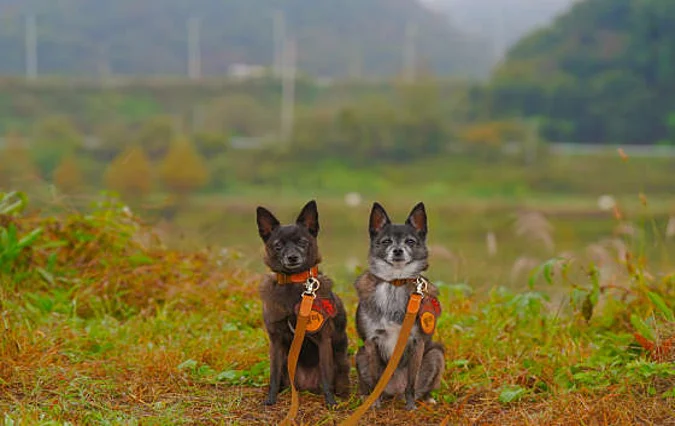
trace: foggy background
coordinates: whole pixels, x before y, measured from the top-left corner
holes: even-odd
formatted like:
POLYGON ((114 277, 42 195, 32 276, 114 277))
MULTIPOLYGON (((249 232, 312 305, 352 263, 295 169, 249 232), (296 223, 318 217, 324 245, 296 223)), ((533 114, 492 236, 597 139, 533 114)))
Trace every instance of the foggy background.
POLYGON ((335 0, 314 1, 128 0, 38 0, 30 1, 0 0, 0 148, 0 188, 28 192, 32 208, 54 213, 65 207, 85 210, 100 197, 119 197, 176 247, 219 246, 251 256, 250 267, 261 269, 252 212, 259 203, 288 212, 311 197, 318 199, 325 225, 326 263, 347 277, 365 262, 364 226, 371 201, 389 203, 398 216, 419 200, 427 201, 432 220, 431 238, 440 273, 478 285, 496 284, 506 276, 515 284, 530 266, 550 255, 566 252, 608 254, 604 243, 617 232, 612 210, 617 206, 639 210, 638 193, 647 193, 661 230, 672 229, 671 208, 673 153, 672 48, 675 44, 670 2, 531 0, 335 0), (623 163, 616 149, 631 157, 630 164, 623 163))

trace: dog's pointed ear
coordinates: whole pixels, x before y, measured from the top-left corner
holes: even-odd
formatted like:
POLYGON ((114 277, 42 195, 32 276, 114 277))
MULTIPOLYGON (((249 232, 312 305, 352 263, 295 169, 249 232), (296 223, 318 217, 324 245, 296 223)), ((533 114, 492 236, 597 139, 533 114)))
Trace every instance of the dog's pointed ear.
POLYGON ((296 221, 297 225, 303 226, 307 228, 311 235, 317 238, 320 229, 319 222, 317 204, 315 200, 310 200, 303 208, 296 221))
POLYGON ((385 226, 391 223, 391 222, 384 208, 377 202, 375 202, 372 207, 370 216, 369 227, 369 233, 372 238, 376 236, 385 226))
POLYGON ((425 239, 427 232, 427 216, 424 205, 421 201, 413 208, 410 214, 405 223, 415 228, 420 236, 425 239))
POLYGON ((257 215, 257 222, 259 234, 263 241, 266 243, 273 231, 279 227, 280 223, 274 215, 268 210, 263 207, 259 206, 256 211, 257 215))

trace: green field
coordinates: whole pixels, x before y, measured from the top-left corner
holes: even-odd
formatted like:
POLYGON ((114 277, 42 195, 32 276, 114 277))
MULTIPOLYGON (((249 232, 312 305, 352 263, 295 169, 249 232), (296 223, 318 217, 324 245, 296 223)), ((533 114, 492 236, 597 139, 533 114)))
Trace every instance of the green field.
MULTIPOLYGON (((3 331, 0 341, 0 408, 7 424, 271 424, 283 418, 290 396, 285 392, 276 408, 262 407, 268 373, 267 345, 256 288, 263 266, 254 217, 255 206, 263 204, 285 221, 292 220, 303 203, 314 197, 319 203, 324 271, 334 277, 349 314, 350 354, 358 345, 353 322, 356 299, 351 283, 365 263, 368 244, 366 227, 371 201, 381 201, 395 220, 402 220, 416 201, 425 201, 429 213, 431 256, 430 278, 440 287, 444 310, 437 333, 447 348, 447 368, 436 406, 422 405, 415 414, 406 413, 397 402, 367 416, 363 424, 438 424, 449 414, 450 424, 668 424, 675 414, 675 377, 670 350, 673 321, 673 236, 668 224, 672 211, 666 161, 630 160, 627 164, 611 159, 543 162, 536 167, 444 160, 352 171, 327 165, 322 176, 310 167, 287 181, 242 185, 222 194, 206 192, 190 197, 171 221, 163 220, 151 206, 165 195, 155 194, 137 208, 143 219, 130 218, 115 205, 72 210, 83 201, 39 189, 25 214, 0 215, 0 232, 18 237, 0 237, 0 309, 3 331), (600 211, 597 197, 608 192, 616 195, 618 210, 600 211), (346 206, 343 195, 351 190, 364 194, 360 206, 346 206), (582 176, 575 170, 593 161, 598 166, 582 176), (644 348, 635 338, 636 332, 656 345, 644 348), (487 233, 493 232, 496 248, 488 249, 487 233), (150 236, 165 240, 166 247, 150 236)), ((347 416, 360 402, 354 394, 334 411, 324 410, 321 397, 303 394, 300 420, 304 424, 330 424, 347 416)), ((102 200, 89 193, 84 200, 102 200)))
POLYGON ((598 244, 606 246, 612 239, 623 238, 630 249, 640 252, 661 268, 670 266, 667 254, 674 248, 672 239, 661 238, 675 209, 670 193, 674 189, 670 176, 673 160, 630 159, 626 164, 617 157, 545 157, 529 167, 513 159, 490 162, 470 157, 445 157, 408 164, 386 165, 352 169, 332 163, 306 165, 281 164, 275 173, 255 184, 239 184, 221 193, 207 192, 196 194, 171 222, 161 221, 159 226, 172 246, 197 249, 203 246, 226 247, 240 253, 249 268, 262 273, 261 250, 253 213, 258 205, 266 206, 286 220, 292 220, 300 207, 312 197, 318 202, 322 226, 320 238, 326 270, 346 283, 346 290, 357 269, 365 265, 368 246, 366 227, 372 201, 378 201, 392 211, 392 215, 402 221, 415 203, 425 201, 429 214, 432 257, 431 277, 449 283, 466 283, 478 289, 501 285, 522 290, 528 272, 522 266, 540 263, 561 253, 571 252, 585 260, 598 244), (618 221, 613 210, 602 211, 597 200, 604 194, 612 194, 623 217, 618 221), (351 192, 361 193, 361 203, 356 206, 346 205, 345 196, 351 192), (488 234, 493 234, 497 250, 488 251, 488 234), (633 237, 626 235, 628 224, 638 229, 633 237), (647 204, 643 204, 639 194, 646 194, 647 204), (655 239, 660 242, 657 246, 645 243, 655 239))
MULTIPOLYGON (((511 275, 517 262, 526 260, 538 264, 561 252, 575 252, 583 258, 587 257, 586 250, 593 244, 605 244, 607 240, 617 237, 621 223, 613 218, 612 212, 603 212, 595 204, 596 199, 563 199, 545 204, 532 200, 531 205, 537 206, 545 225, 533 222, 529 227, 526 213, 527 203, 519 204, 473 200, 455 201, 407 196, 398 198, 390 197, 366 198, 358 207, 350 207, 339 197, 317 197, 322 225, 320 240, 325 269, 334 276, 350 282, 356 270, 365 266, 368 247, 367 221, 372 201, 379 201, 389 209, 394 218, 403 222, 411 207, 419 200, 426 202, 430 223, 429 244, 432 252, 430 274, 435 279, 450 283, 463 282, 482 289, 502 284, 511 288, 523 288, 528 271, 523 271, 513 280, 511 275), (497 249, 490 253, 488 247, 488 233, 493 233, 497 249), (518 234, 518 226, 524 226, 523 235, 518 234)), ((240 253, 251 269, 261 272, 263 266, 260 260, 262 246, 258 236, 253 213, 258 204, 268 207, 286 221, 293 220, 306 199, 297 196, 265 200, 248 197, 210 197, 194 202, 190 209, 179 215, 174 223, 161 225, 174 245, 196 249, 205 243, 214 246, 223 246, 240 253)), ((665 230, 668 218, 663 210, 653 213, 641 206, 636 197, 629 211, 646 237, 650 239, 652 219, 661 231, 665 230)), ((675 245, 670 240, 657 248, 640 246, 641 239, 625 240, 636 249, 641 249, 661 268, 664 251, 670 251, 675 245)))
MULTIPOLYGON (((154 224, 172 248, 198 250, 206 245, 238 252, 248 268, 262 273, 261 248, 254 221, 255 207, 265 205, 286 220, 293 220, 300 206, 312 198, 318 202, 322 225, 320 240, 326 270, 341 281, 347 289, 356 272, 365 265, 368 243, 366 227, 370 207, 374 201, 382 202, 401 221, 418 200, 426 203, 430 218, 429 244, 432 248, 431 277, 446 282, 462 282, 477 288, 489 288, 500 285, 522 290, 529 268, 561 253, 572 253, 586 260, 592 250, 597 260, 599 244, 606 252, 613 239, 623 238, 630 249, 638 251, 660 268, 669 266, 667 253, 673 249, 673 240, 657 237, 665 233, 669 218, 675 214, 671 174, 673 159, 630 158, 626 163, 617 155, 580 157, 542 155, 535 163, 527 164, 517 157, 492 160, 465 155, 444 156, 405 164, 379 164, 368 167, 349 167, 336 162, 296 163, 233 151, 226 159, 229 164, 211 179, 227 182, 222 192, 209 187, 182 200, 169 220, 163 219, 162 206, 169 193, 157 190, 142 200, 132 200, 132 207, 147 223, 154 224), (623 217, 618 221, 612 208, 604 212, 598 205, 599 197, 608 194, 613 196, 623 217), (345 204, 345 196, 353 192, 360 194, 360 203, 354 207, 345 204), (628 235, 627 225, 637 228, 634 235, 628 235), (645 243, 655 239, 660 243, 656 246, 645 243), (488 250, 488 237, 496 247, 488 250), (646 206, 639 194, 645 194, 646 206)), ((82 193, 68 196, 43 183, 33 188, 32 205, 49 213, 75 207, 85 210, 99 197, 101 167, 92 167, 91 183, 82 193)))
MULTIPOLYGON (((271 209, 283 221, 292 221, 308 199, 317 199, 320 214, 322 269, 332 277, 349 313, 350 354, 359 344, 353 321, 357 301, 351 282, 367 264, 367 219, 373 200, 383 204, 394 220, 402 221, 415 203, 424 200, 429 215, 431 262, 428 277, 439 286, 444 310, 437 333, 447 348, 447 368, 436 406, 422 406, 415 414, 405 413, 397 402, 367 416, 364 424, 437 424, 449 415, 450 424, 664 424, 675 415, 675 373, 671 351, 674 318, 672 253, 675 248, 672 159, 626 158, 613 151, 593 156, 556 156, 540 145, 533 159, 524 153, 504 154, 499 147, 472 147, 458 154, 448 141, 438 155, 420 153, 416 160, 369 159, 350 152, 342 160, 296 154, 295 149, 223 150, 208 156, 211 146, 202 144, 187 168, 186 154, 173 155, 173 167, 164 167, 172 153, 156 154, 171 145, 162 131, 144 139, 134 151, 124 151, 113 161, 90 151, 56 152, 73 141, 74 134, 63 121, 49 122, 39 146, 0 158, 0 186, 27 191, 29 202, 0 201, 0 306, 0 411, 6 424, 271 424, 283 417, 290 396, 285 392, 274 409, 261 406, 270 372, 257 287, 264 269, 254 213, 259 204, 271 209), (102 191, 122 181, 122 201, 102 191), (611 194, 616 206, 601 210, 599 199, 611 194), (346 195, 360 193, 360 204, 347 205, 346 195), (197 185, 192 183, 206 169, 211 176, 197 185), (59 175, 53 155, 62 155, 59 175)), ((324 410, 321 396, 302 395, 302 424, 330 424, 347 416, 359 403, 354 393, 334 411, 324 410)), ((386 124, 378 129, 396 129, 400 123, 386 124)))

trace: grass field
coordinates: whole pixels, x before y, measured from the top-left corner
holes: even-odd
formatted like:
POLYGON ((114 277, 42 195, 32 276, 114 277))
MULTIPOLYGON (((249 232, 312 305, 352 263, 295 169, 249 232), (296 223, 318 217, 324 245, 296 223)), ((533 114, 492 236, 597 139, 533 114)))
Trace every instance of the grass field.
MULTIPOLYGON (((87 214, 73 213, 46 218, 20 213, 0 215, 0 408, 2 424, 271 424, 283 418, 291 397, 286 391, 275 408, 263 407, 269 368, 257 286, 262 270, 252 211, 258 200, 249 198, 198 199, 171 229, 158 227, 174 240, 181 229, 187 232, 178 251, 162 246, 148 229, 118 205, 104 205, 87 214), (215 224, 190 227, 190 216, 209 211, 215 224), (205 250, 204 235, 214 248, 205 250)), ((400 401, 368 414, 362 425, 438 424, 449 414, 450 424, 540 425, 545 424, 675 424, 675 370, 673 353, 675 280, 669 257, 673 244, 665 236, 667 209, 657 202, 655 210, 646 210, 636 195, 634 203, 624 205, 621 220, 601 211, 588 199, 539 205, 553 224, 549 230, 538 216, 515 216, 522 206, 478 201, 428 200, 431 227, 432 263, 429 275, 440 288, 444 312, 439 321, 438 337, 446 346, 446 372, 435 406, 421 405, 415 413, 404 412, 400 401), (484 236, 489 230, 496 234, 497 250, 490 256, 484 236), (562 254, 566 260, 547 261, 562 254)), ((353 321, 356 300, 351 284, 368 250, 365 228, 370 199, 350 210, 339 197, 319 198, 325 263, 324 270, 335 277, 349 314, 350 353, 354 354, 358 344, 353 321)), ((303 424, 332 424, 346 417, 360 402, 355 394, 332 411, 324 409, 321 396, 303 394, 299 420, 303 424)), ((285 221, 293 219, 305 197, 272 198, 268 204, 285 221)), ((402 220, 416 199, 404 204, 391 195, 381 200, 395 219, 402 220)))

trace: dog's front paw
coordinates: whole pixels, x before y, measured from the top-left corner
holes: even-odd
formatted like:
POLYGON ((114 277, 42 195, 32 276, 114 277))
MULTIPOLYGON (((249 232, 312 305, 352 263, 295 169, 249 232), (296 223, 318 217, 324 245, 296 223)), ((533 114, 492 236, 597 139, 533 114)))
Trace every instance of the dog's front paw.
POLYGON ((277 402, 275 397, 268 396, 264 401, 264 405, 267 406, 271 406, 276 404, 276 402, 277 402))
POLYGON ((382 402, 381 397, 378 397, 375 401, 372 406, 372 409, 375 410, 380 409, 382 406, 382 402))
POLYGON ((413 411, 417 409, 416 404, 414 400, 408 400, 407 402, 406 400, 405 409, 408 411, 413 411))
POLYGON ((333 394, 331 393, 325 395, 325 401, 328 408, 333 408, 337 406, 337 403, 333 394))

